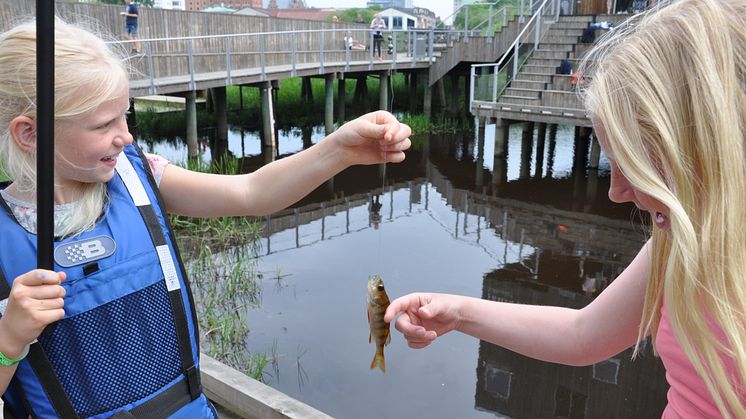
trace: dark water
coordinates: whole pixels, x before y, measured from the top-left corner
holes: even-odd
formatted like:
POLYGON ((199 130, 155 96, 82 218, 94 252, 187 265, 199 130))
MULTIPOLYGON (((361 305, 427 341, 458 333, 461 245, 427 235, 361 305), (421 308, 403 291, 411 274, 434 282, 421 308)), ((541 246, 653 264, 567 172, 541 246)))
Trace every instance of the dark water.
MULTIPOLYGON (((354 167, 340 174, 292 208, 268 218, 258 267, 263 274, 260 306, 244 313, 249 325, 248 346, 252 351, 275 354, 276 365, 267 367, 265 379, 272 386, 332 416, 343 418, 660 418, 667 390, 662 366, 647 345, 634 362, 629 350, 594 366, 576 368, 535 361, 496 346, 458 333, 449 333, 424 350, 411 350, 396 330, 385 350, 387 372, 368 369, 376 348, 369 343, 365 304, 366 279, 372 274, 381 274, 392 298, 414 291, 446 292, 510 302, 581 307, 589 303, 634 256, 646 237, 638 215, 632 207, 608 202, 608 164, 602 156, 599 172, 573 169, 576 155, 572 127, 559 127, 555 144, 546 143, 537 165, 537 143, 522 149, 520 125, 511 128, 507 162, 493 161, 494 126, 487 125, 483 148, 476 133, 419 138, 404 164, 386 166, 386 184, 382 185, 382 166, 354 167), (381 204, 379 214, 370 214, 374 202, 381 204)), ((272 156, 262 152, 257 135, 231 131, 228 148, 243 159, 244 166, 256 168, 272 156)), ((323 137, 321 128, 309 131, 294 130, 280 134, 278 155, 288 155, 323 137)), ((162 143, 144 147, 177 161, 185 159, 183 147, 162 143)))

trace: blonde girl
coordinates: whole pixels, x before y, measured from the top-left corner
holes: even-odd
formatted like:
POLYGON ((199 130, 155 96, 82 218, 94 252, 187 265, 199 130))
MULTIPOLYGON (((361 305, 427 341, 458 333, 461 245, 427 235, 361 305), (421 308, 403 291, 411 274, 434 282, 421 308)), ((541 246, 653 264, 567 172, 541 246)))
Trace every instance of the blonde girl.
POLYGON ((188 418, 217 417, 199 382, 199 351, 197 327, 189 286, 165 212, 190 216, 265 215, 290 205, 350 165, 402 161, 409 146, 410 129, 385 111, 368 114, 346 124, 310 148, 245 175, 227 176, 190 172, 153 155, 145 155, 134 145, 125 120, 129 105, 128 75, 123 59, 98 37, 80 27, 57 20, 55 24, 55 250, 55 271, 34 270, 36 257, 36 89, 35 72, 36 40, 34 22, 22 24, 0 35, 0 164, 12 181, 0 191, 0 390, 9 413, 17 417, 159 417, 188 418))
POLYGON ((617 202, 633 202, 639 209, 650 213, 653 224, 652 237, 626 270, 588 306, 580 310, 507 304, 444 294, 412 294, 393 301, 385 318, 390 321, 400 312, 396 325, 414 348, 426 347, 438 336, 454 329, 539 359, 573 365, 586 365, 604 360, 650 336, 666 368, 670 388, 664 418, 746 418, 746 190, 746 0, 678 0, 634 18, 599 41, 588 56, 582 72, 590 76, 585 100, 599 141, 611 165, 610 200, 617 202))

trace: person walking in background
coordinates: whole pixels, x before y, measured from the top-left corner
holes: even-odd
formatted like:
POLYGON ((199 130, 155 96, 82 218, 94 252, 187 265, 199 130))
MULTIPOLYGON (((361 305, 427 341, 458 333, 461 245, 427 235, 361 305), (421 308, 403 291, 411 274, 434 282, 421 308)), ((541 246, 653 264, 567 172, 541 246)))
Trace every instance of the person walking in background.
POLYGON ((0 186, 0 392, 13 418, 172 417, 196 419, 218 417, 200 385, 198 330, 194 303, 167 213, 196 217, 266 215, 289 206, 350 165, 402 162, 410 145, 411 129, 386 111, 371 112, 347 123, 308 149, 266 165, 252 173, 229 176, 189 171, 152 154, 144 154, 136 145, 126 123, 129 101, 129 59, 94 34, 59 19, 55 22, 54 138, 55 144, 54 197, 55 270, 37 269, 36 164, 36 22, 21 24, 0 35, 0 166, 12 181, 0 186))
MULTIPOLYGON (((126 11, 119 13, 125 17, 125 40, 136 40, 138 33, 138 26, 139 12, 137 3, 132 0, 123 0, 126 6, 126 11)), ((131 53, 139 53, 139 41, 132 44, 131 53)))
POLYGON ((572 365, 590 365, 607 359, 634 345, 636 354, 649 336, 666 369, 666 378, 670 385, 664 418, 746 418, 746 204, 746 83, 746 0, 676 0, 635 17, 598 41, 580 67, 588 79, 585 101, 596 135, 611 168, 610 199, 616 203, 631 202, 651 216, 652 236, 628 267, 586 307, 579 309, 511 304, 463 296, 417 292, 392 301, 384 321, 396 320, 396 328, 403 333, 411 348, 424 348, 445 333, 455 330, 540 360, 572 365))
POLYGON ((382 30, 386 28, 386 24, 384 20, 378 12, 375 16, 370 25, 370 27, 373 31, 374 53, 377 48, 377 59, 382 61, 382 53, 381 51, 383 39, 384 38, 382 30))

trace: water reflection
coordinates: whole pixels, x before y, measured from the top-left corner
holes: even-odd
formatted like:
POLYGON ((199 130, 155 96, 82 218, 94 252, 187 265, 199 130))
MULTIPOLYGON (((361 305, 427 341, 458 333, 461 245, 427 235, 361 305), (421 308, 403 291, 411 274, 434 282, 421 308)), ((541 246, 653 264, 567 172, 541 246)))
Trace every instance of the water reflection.
MULTIPOLYGON (((651 346, 646 342, 637 359, 631 361, 631 349, 612 358, 587 367, 577 368, 537 361, 485 342, 480 342, 475 400, 475 408, 511 417, 532 418, 622 418, 658 416, 667 390, 667 384, 660 378, 664 373, 661 363, 653 355, 651 346)), ((568 292, 568 288, 548 285, 542 278, 537 279, 520 264, 513 264, 487 274, 484 279, 483 298, 499 301, 546 305, 555 305, 578 308, 586 305, 599 290, 590 293, 568 292)), ((584 267, 589 261, 587 257, 561 258, 548 264, 561 266, 582 276, 584 267)), ((618 261, 593 260, 595 275, 605 279, 606 271, 617 272, 621 267, 618 261)), ((571 274, 562 278, 571 278, 576 276, 571 274)))
MULTIPOLYGON (((403 164, 387 165, 383 184, 381 166, 350 167, 291 208, 266 218, 258 267, 265 273, 261 307, 244 312, 250 329, 246 344, 254 352, 275 353, 276 368, 265 377, 272 386, 338 418, 389 418, 393 417, 466 418, 505 416, 517 418, 657 417, 663 409, 666 388, 659 361, 646 349, 640 359, 631 362, 629 351, 591 367, 575 368, 534 361, 461 334, 448 334, 426 350, 413 351, 396 332, 386 350, 387 374, 372 374, 369 369, 368 327, 364 307, 365 280, 372 274, 382 274, 391 298, 414 291, 446 292, 504 301, 582 307, 604 289, 636 253, 645 237, 631 207, 608 202, 608 164, 602 157, 598 168, 584 169, 593 150, 590 143, 576 140, 574 127, 548 128, 544 143, 533 138, 540 125, 528 131, 521 125, 510 126, 504 150, 494 151, 498 128, 491 123, 470 134, 432 137, 417 141, 403 164)), ((309 146, 323 137, 323 128, 281 132, 277 151, 266 153, 255 133, 229 132, 228 147, 246 171, 261 166, 270 153, 275 159, 309 146)))

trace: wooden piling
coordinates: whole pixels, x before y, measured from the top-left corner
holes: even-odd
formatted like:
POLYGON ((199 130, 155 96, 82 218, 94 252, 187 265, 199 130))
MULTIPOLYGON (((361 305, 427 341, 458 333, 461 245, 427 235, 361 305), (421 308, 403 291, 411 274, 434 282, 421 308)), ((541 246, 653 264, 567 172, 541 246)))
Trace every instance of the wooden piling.
POLYGON ((332 133, 334 129, 334 74, 327 74, 325 77, 325 130, 327 136, 332 133))
POLYGON ((270 82, 262 82, 260 85, 261 107, 262 113, 262 137, 264 146, 274 148, 275 150, 276 146, 274 123, 272 96, 271 92, 272 88, 270 82))
POLYGON ((196 100, 196 92, 192 90, 185 93, 185 99, 186 132, 188 159, 196 159, 199 154, 197 139, 197 123, 196 100))
POLYGON ((337 83, 337 114, 338 123, 340 126, 345 123, 346 115, 346 81, 344 77, 344 73, 340 73, 337 83))

